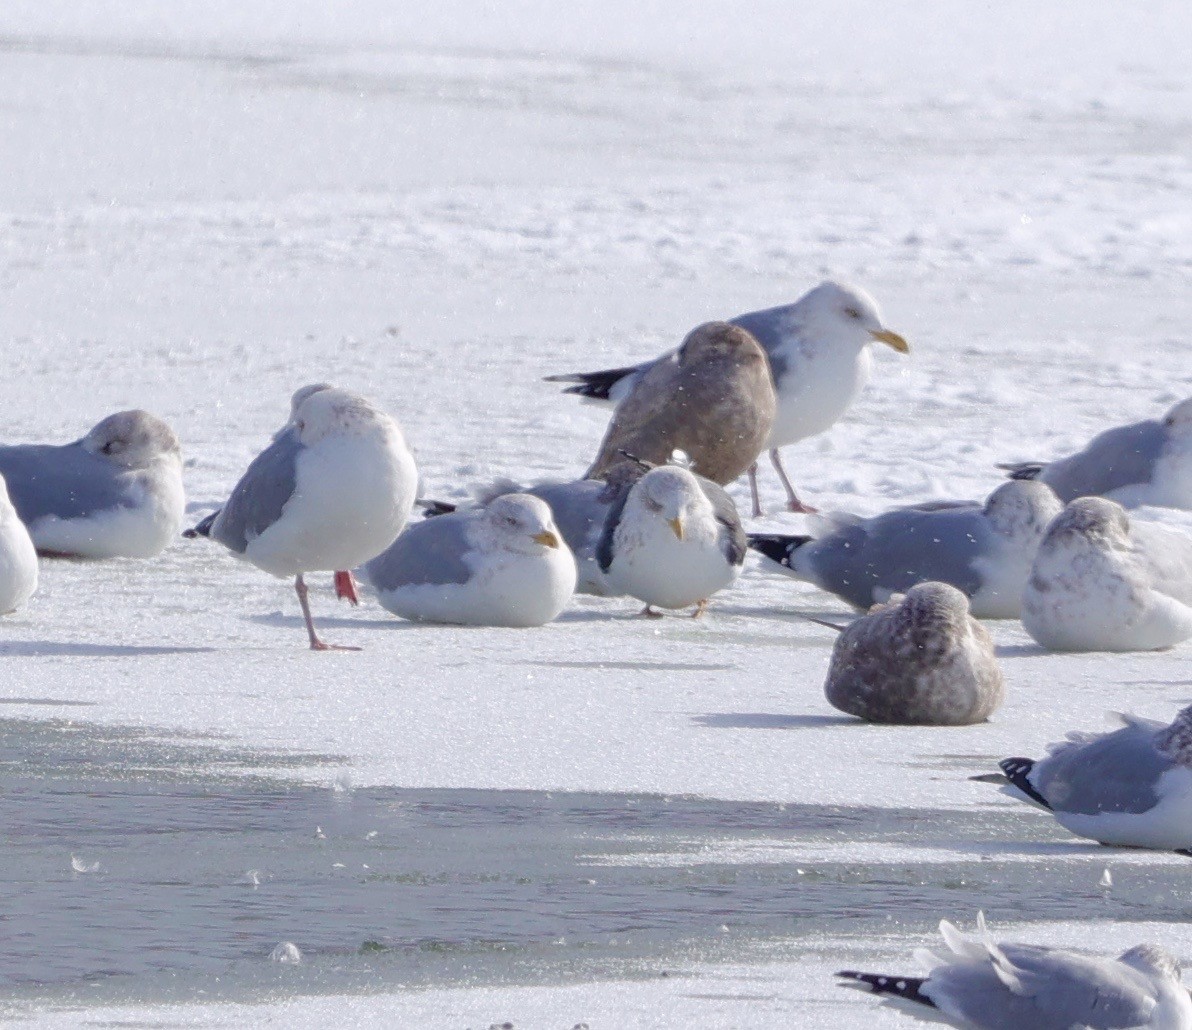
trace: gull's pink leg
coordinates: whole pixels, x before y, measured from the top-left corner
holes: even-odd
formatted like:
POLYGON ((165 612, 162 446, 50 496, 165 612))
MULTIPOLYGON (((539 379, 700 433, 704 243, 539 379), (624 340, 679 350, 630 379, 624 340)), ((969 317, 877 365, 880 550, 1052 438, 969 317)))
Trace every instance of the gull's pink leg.
POLYGON ((308 632, 310 647, 313 651, 344 650, 357 651, 362 649, 357 647, 327 644, 319 638, 315 629, 308 601, 308 589, 300 572, 295 578, 295 589, 299 599, 308 632))
POLYGON ((769 452, 772 463, 782 482, 788 497, 788 510, 795 513, 816 514, 818 509, 807 505, 799 499, 781 463, 779 451, 776 447, 769 452))
POLYGON ((354 607, 358 606, 360 601, 357 589, 357 585, 352 572, 348 571, 335 571, 334 576, 335 587, 337 599, 345 599, 354 607))
POLYGON ((748 473, 753 509, 752 513, 755 518, 760 517, 763 513, 760 504, 759 492, 757 479, 758 471, 758 465, 756 461, 749 468, 748 473))

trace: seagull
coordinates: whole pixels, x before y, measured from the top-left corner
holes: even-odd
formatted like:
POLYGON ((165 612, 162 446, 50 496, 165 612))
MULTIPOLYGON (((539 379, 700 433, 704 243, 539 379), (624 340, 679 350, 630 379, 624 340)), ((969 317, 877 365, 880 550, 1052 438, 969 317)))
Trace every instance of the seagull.
POLYGON ((732 482, 754 462, 769 435, 775 414, 775 395, 764 352, 748 332, 724 322, 711 322, 693 329, 676 352, 651 365, 634 383, 615 411, 597 457, 585 478, 600 479, 625 459, 622 452, 629 451, 642 460, 658 465, 667 464, 676 450, 684 451, 694 472, 722 485, 732 482))
POLYGON ((1064 503, 1082 496, 1104 496, 1130 508, 1146 505, 1192 510, 1192 397, 1175 405, 1164 417, 1112 428, 1099 434, 1082 450, 1070 456, 1050 462, 1025 462, 1000 465, 1013 479, 1039 479, 1051 486, 1064 503))
POLYGON ((128 410, 107 416, 78 441, 64 445, 17 445, 0 447, 0 473, 7 481, 9 496, 40 554, 49 556, 106 559, 120 557, 143 558, 157 556, 177 536, 185 512, 181 452, 178 438, 166 423, 143 410, 128 410))
MULTIPOLYGON (((862 289, 827 280, 791 304, 740 315, 729 321, 749 332, 766 352, 777 396, 776 414, 765 446, 787 494, 789 510, 796 512, 814 512, 798 498, 780 460, 780 448, 826 431, 842 416, 870 378, 872 367, 871 343, 880 342, 905 355, 910 349, 904 337, 886 328, 874 299, 862 289)), ((547 377, 547 381, 575 383, 565 391, 592 400, 622 404, 648 370, 675 357, 672 351, 657 359, 637 365, 589 373, 575 373, 547 377)), ((749 468, 754 517, 761 514, 756 462, 749 468)))
POLYGON ((1083 497, 1071 502, 1053 521, 1040 544, 1023 594, 1022 625, 1037 643, 1052 651, 1137 651, 1166 649, 1192 637, 1192 537, 1172 528, 1130 519, 1118 503, 1099 497, 1083 497))
POLYGON ((553 621, 571 598, 576 584, 576 563, 558 531, 547 502, 527 494, 506 494, 481 507, 436 516, 410 526, 384 552, 367 563, 362 571, 386 609, 408 620, 466 625, 536 627, 553 621))
POLYGON ((186 534, 192 536, 208 536, 263 570, 279 577, 293 575, 312 650, 356 650, 323 643, 314 628, 303 574, 310 571, 350 569, 379 554, 398 536, 409 515, 416 490, 417 472, 397 423, 367 399, 342 389, 326 388, 312 392, 299 402, 292 422, 253 460, 224 506, 186 534))
POLYGON ((979 618, 1019 618, 1022 594, 1037 549, 1047 527, 1063 507, 1049 488, 1042 483, 1013 481, 1002 485, 984 502, 937 501, 894 509, 869 519, 839 514, 821 519, 828 530, 819 536, 750 533, 748 545, 797 579, 809 582, 864 611, 917 583, 932 580, 950 584, 969 596, 973 615, 979 618))
POLYGON ((925 978, 845 971, 835 974, 847 982, 841 984, 881 996, 888 1003, 925 1021, 976 1030, 1192 1030, 1192 998, 1180 983, 1180 967, 1173 957, 1155 945, 1139 945, 1112 959, 1028 944, 993 942, 982 914, 977 915, 980 941, 967 937, 945 919, 939 926, 948 950, 945 954, 917 948, 914 956, 929 972, 925 978))
POLYGON ((38 562, 34 545, 27 530, 10 501, 3 476, 0 476, 0 615, 9 614, 23 606, 36 590, 38 583, 38 562))
POLYGON ((842 629, 834 647, 825 688, 825 695, 833 707, 869 722, 926 725, 965 725, 985 721, 1000 706, 1004 694, 1003 679, 990 635, 982 625, 970 616, 968 600, 959 590, 942 583, 928 582, 914 585, 900 602, 877 607, 842 629))
POLYGON ((1050 812, 1059 824, 1078 836, 1108 845, 1179 851, 1192 856, 1192 706, 1184 708, 1170 724, 1115 712, 1121 728, 1105 734, 1072 732, 1065 741, 1048 747, 1048 756, 1038 761, 1019 757, 1006 759, 999 763, 1008 783, 1002 793, 1034 804, 1050 812))
POLYGON ((624 496, 622 503, 609 512, 595 556, 614 590, 644 601, 643 616, 658 617, 654 606, 673 609, 695 606, 694 616, 702 615, 712 594, 732 584, 738 576, 746 554, 746 540, 737 509, 728 494, 715 483, 679 466, 660 466, 645 473, 624 496))

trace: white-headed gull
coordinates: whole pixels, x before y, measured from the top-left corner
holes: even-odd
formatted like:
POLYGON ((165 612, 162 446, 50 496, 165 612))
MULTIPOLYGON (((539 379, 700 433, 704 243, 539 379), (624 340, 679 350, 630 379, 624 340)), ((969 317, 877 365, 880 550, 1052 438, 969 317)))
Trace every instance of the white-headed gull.
POLYGON ((437 516, 409 526, 388 549, 367 563, 363 572, 384 608, 408 620, 455 624, 533 628, 550 622, 562 611, 575 590, 577 572, 575 561, 554 521, 549 504, 527 494, 505 494, 480 507, 437 516))
POLYGON ((923 581, 947 582, 969 596, 973 616, 980 618, 1018 618, 1021 612, 1022 593, 1039 543, 1047 527, 1062 506, 1050 489, 1039 483, 1015 481, 1001 485, 985 502, 931 502, 894 509, 867 519, 846 515, 826 516, 819 520, 825 528, 821 535, 750 534, 748 545, 800 580, 809 582, 863 610, 923 581))
MULTIPOLYGON (((776 414, 765 445, 785 489, 791 511, 810 511, 799 499, 781 463, 779 448, 826 431, 841 417, 870 378, 872 367, 871 343, 880 342, 903 354, 910 350, 904 338, 886 328, 873 297, 858 288, 826 280, 791 304, 737 316, 729 321, 748 331, 766 351, 777 396, 776 414)), ((549 380, 577 383, 566 391, 594 400, 606 400, 620 405, 647 371, 659 363, 673 360, 673 351, 658 359, 638 365, 596 372, 553 376, 549 380)), ((760 514, 755 465, 750 470, 755 515, 760 514)))
POLYGON ((970 615, 967 597, 947 584, 930 582, 914 585, 904 598, 861 616, 842 629, 834 647, 825 687, 825 696, 835 708, 870 722, 930 725, 966 725, 987 720, 1004 698, 1003 678, 989 633, 970 615))
POLYGON ((7 481, 9 495, 39 552, 49 555, 102 559, 121 557, 145 558, 155 556, 177 537, 185 509, 180 444, 168 424, 144 411, 130 410, 107 416, 78 441, 64 445, 17 445, 0 447, 0 472, 7 481))
POLYGON ((244 559, 275 576, 294 576, 312 650, 330 649, 318 637, 310 614, 304 572, 348 570, 381 553, 396 537, 406 523, 415 496, 417 473, 397 422, 365 398, 342 389, 321 388, 300 399, 292 421, 250 465, 223 507, 190 532, 211 537, 244 559))
POLYGON ((846 981, 843 985, 876 994, 892 1005, 926 1022, 943 1023, 969 1030, 1192 1030, 1192 999, 1180 981, 1180 967, 1171 955, 1151 944, 1139 945, 1112 959, 1028 944, 993 942, 981 914, 978 918, 979 941, 967 937, 946 920, 939 926, 948 950, 942 953, 918 948, 914 957, 929 972, 924 978, 842 970, 838 975, 846 981))

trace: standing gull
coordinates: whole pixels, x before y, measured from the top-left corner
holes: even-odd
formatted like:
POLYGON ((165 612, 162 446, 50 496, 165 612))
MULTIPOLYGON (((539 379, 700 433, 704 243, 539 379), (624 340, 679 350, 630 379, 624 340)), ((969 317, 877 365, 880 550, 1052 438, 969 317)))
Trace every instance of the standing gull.
POLYGON ((1006 759, 998 763, 1010 784, 1002 792, 1048 810, 1061 825, 1078 836, 1111 845, 1178 851, 1192 854, 1192 705, 1182 710, 1170 724, 1118 713, 1122 728, 1106 734, 1071 732, 1064 742, 1049 746, 1047 757, 1037 761, 1021 757, 1006 759))
POLYGON ((553 621, 573 594, 576 583, 576 564, 562 540, 546 501, 524 494, 508 494, 495 498, 487 506, 436 516, 411 526, 384 552, 366 564, 364 574, 386 609, 409 620, 455 624, 533 628, 553 621))
POLYGON ((712 594, 734 583, 739 574, 746 551, 746 539, 735 504, 720 486, 681 467, 666 466, 651 469, 626 493, 621 504, 609 512, 596 553, 597 560, 615 591, 633 596, 646 604, 641 614, 655 617, 654 606, 675 609, 695 606, 697 616, 703 613, 712 594))
POLYGON ((0 473, 7 481, 9 496, 40 554, 101 559, 121 557, 143 558, 157 555, 177 536, 184 514, 181 450, 178 439, 166 423, 145 411, 131 410, 107 416, 78 441, 64 445, 20 445, 0 447, 0 473))
POLYGON ((293 576, 312 650, 333 649, 318 637, 311 616, 303 574, 310 571, 351 569, 382 552, 404 527, 413 502, 418 475, 397 423, 365 398, 341 389, 323 388, 300 399, 290 427, 276 435, 272 443, 253 460, 222 509, 199 524, 192 533, 211 537, 244 559, 275 576, 293 576))
POLYGON ((1084 497, 1071 502, 1049 527, 1039 547, 1023 595, 1022 621, 1025 629, 1040 645, 1054 651, 1135 651, 1167 649, 1192 636, 1192 537, 1171 528, 1130 519, 1120 505, 1101 497, 1084 497))
POLYGON ((750 534, 749 545, 798 579, 810 582, 863 610, 921 582, 932 580, 950 584, 969 596, 973 615, 979 618, 1016 618, 1020 616, 1022 594, 1039 541, 1061 506, 1049 488, 1040 483, 1012 481, 1001 486, 984 502, 933 502, 895 509, 866 520, 841 514, 823 519, 829 530, 819 537, 776 534, 750 534))
POLYGON ((847 971, 836 974, 846 981, 842 986, 853 987, 881 996, 885 1002, 926 1022, 943 1023, 969 1030, 1192 1030, 1192 1000, 1180 981, 1180 967, 1174 958, 1160 948, 1146 944, 1133 947, 1114 960, 1035 945, 993 942, 981 914, 977 915, 980 941, 967 937, 945 919, 939 926, 948 950, 942 953, 917 948, 914 956, 929 972, 926 978, 847 971))
POLYGON ((960 591, 943 583, 922 583, 911 588, 902 601, 877 608, 842 629, 834 647, 825 688, 826 699, 836 708, 870 722, 927 725, 966 725, 986 720, 1000 705, 1004 692, 1002 676, 988 631, 969 614, 968 600, 960 591))
POLYGON ((724 322, 711 322, 698 327, 689 334, 677 351, 646 368, 616 409, 594 464, 585 477, 601 479, 616 465, 626 460, 622 452, 627 451, 652 464, 665 465, 676 449, 684 451, 694 472, 722 485, 732 482, 754 462, 769 435, 775 414, 775 395, 764 352, 748 332, 724 322))
MULTIPOLYGON (((737 316, 729 321, 751 333, 766 353, 777 395, 777 410, 765 447, 784 486, 790 510, 797 512, 811 511, 799 499, 781 463, 779 448, 826 431, 841 417, 870 378, 872 367, 871 343, 881 342, 904 354, 910 350, 904 338, 885 327, 875 302, 864 290, 826 280, 793 303, 737 316)), ((591 399, 622 404, 639 380, 655 366, 673 359, 673 351, 655 360, 638 365, 596 372, 550 376, 548 381, 577 383, 566 391, 591 399)), ((754 463, 749 469, 755 516, 761 514, 754 463)))
POLYGON ((1175 405, 1161 420, 1149 420, 1109 429, 1095 437, 1084 449, 1070 456, 1047 463, 1030 462, 1002 465, 1014 479, 1039 479, 1048 484, 1065 503, 1082 496, 1105 496, 1129 508, 1148 505, 1192 510, 1192 397, 1175 405))
POLYGON ((27 530, 10 501, 4 479, 0 475, 0 615, 8 614, 22 607, 34 592, 38 583, 38 564, 35 548, 27 530))

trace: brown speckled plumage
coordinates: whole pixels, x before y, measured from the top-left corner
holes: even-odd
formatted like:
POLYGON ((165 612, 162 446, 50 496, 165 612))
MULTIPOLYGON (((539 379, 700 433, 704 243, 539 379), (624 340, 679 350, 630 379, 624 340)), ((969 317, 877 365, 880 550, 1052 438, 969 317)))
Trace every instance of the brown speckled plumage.
POLYGON ((733 481, 750 467, 766 444, 775 414, 776 399, 768 361, 762 348, 748 332, 726 322, 709 322, 690 332, 674 359, 653 364, 617 409, 587 478, 602 478, 623 459, 622 449, 652 464, 667 464, 676 448, 686 453, 694 472, 722 486, 733 481))
POLYGON ((970 615, 967 597, 951 586, 930 582, 914 586, 902 601, 877 608, 845 627, 835 645, 824 691, 832 706, 867 721, 899 724, 964 725, 986 720, 1003 701, 1003 681, 988 631, 970 615))

